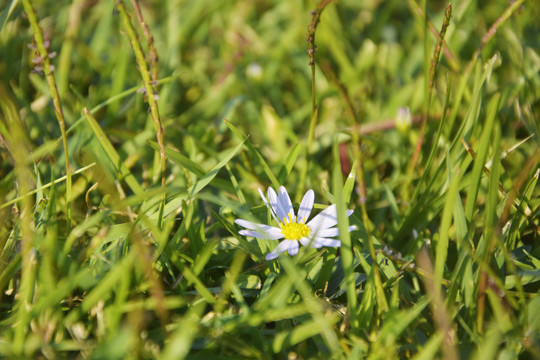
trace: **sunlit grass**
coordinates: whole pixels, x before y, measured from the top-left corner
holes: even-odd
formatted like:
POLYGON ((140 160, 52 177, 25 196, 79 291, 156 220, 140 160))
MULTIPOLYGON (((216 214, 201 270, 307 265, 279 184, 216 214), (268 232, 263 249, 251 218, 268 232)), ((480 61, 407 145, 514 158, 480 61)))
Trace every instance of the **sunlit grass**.
POLYGON ((540 358, 540 262, 538 108, 540 89, 539 7, 532 1, 461 2, 369 1, 200 1, 122 2, 33 2, 20 0, 0 5, 0 358, 148 358, 449 358, 540 358), (286 186, 296 211, 306 190, 315 190, 313 215, 336 203, 341 248, 300 248, 298 255, 264 260, 277 242, 241 236, 235 218, 271 225, 273 219, 256 190, 286 186))

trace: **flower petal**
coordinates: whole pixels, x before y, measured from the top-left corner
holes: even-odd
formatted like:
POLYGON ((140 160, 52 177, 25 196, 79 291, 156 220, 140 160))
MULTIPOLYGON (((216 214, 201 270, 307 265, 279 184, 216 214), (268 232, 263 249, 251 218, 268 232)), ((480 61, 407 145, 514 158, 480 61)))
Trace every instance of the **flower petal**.
MULTIPOLYGON (((321 229, 315 232, 313 232, 313 236, 320 237, 329 237, 327 238, 335 237, 339 236, 339 229, 336 227, 331 227, 333 228, 321 229)), ((357 229, 357 225, 350 225, 348 229, 349 232, 353 231, 357 229)))
POLYGON ((240 230, 239 233, 240 235, 247 236, 256 237, 254 238, 269 240, 278 240, 284 237, 283 234, 279 233, 269 232, 260 232, 253 230, 240 230))
POLYGON ((311 242, 311 238, 305 237, 304 237, 299 240, 299 242, 304 246, 308 246, 311 242))
POLYGON ((288 217, 286 212, 283 208, 279 200, 278 201, 278 196, 273 188, 269 187, 268 190, 268 194, 269 202, 274 212, 277 216, 278 220, 278 222, 282 222, 288 217))
POLYGON ((313 207, 314 199, 314 191, 310 189, 310 190, 307 191, 302 200, 300 206, 298 210, 297 222, 301 222, 305 224, 307 221, 311 213, 313 207))
POLYGON ((259 195, 260 195, 263 201, 267 207, 268 208, 270 208, 269 204, 261 189, 259 187, 258 189, 259 195))
POLYGON ((270 209, 271 214, 274 219, 279 223, 280 221, 276 216, 276 214, 274 210, 270 205, 263 193, 261 189, 259 187, 258 189, 259 195, 260 195, 267 208, 270 209))
POLYGON ((288 254, 292 256, 297 255, 299 251, 299 246, 298 241, 293 241, 293 244, 291 244, 288 250, 288 254))
POLYGON ((277 239, 284 238, 280 228, 275 227, 267 225, 254 223, 243 219, 236 219, 235 223, 247 229, 252 230, 256 230, 254 231, 242 230, 238 233, 245 236, 251 236, 262 239, 271 239, 275 240, 277 239), (258 235, 254 235, 255 232, 258 235))
POLYGON ((320 248, 324 246, 329 247, 341 247, 341 241, 337 239, 333 239, 318 237, 316 238, 315 238, 311 245, 311 247, 316 248, 320 248))
POLYGON ((255 223, 247 220, 241 219, 237 219, 236 218, 235 223, 243 227, 248 229, 255 230, 265 231, 265 229, 270 228, 272 227, 268 225, 255 223))
POLYGON ((337 224, 337 212, 336 205, 334 204, 324 210, 316 216, 309 222, 307 224, 313 231, 317 232, 323 229, 329 228, 337 224))
MULTIPOLYGON (((335 204, 328 207, 316 216, 309 222, 307 224, 312 230, 316 232, 333 227, 337 224, 337 209, 335 204)), ((350 216, 353 212, 353 210, 347 210, 347 216, 350 216)))
POLYGON ((319 237, 334 237, 339 236, 339 229, 336 227, 331 227, 333 228, 322 229, 315 232, 314 231, 314 236, 319 237))
POLYGON ((267 260, 271 260, 276 258, 282 253, 288 250, 289 250, 290 247, 295 245, 292 243, 297 243, 297 241, 295 240, 284 240, 277 245, 271 253, 267 254, 266 259, 267 260))
POLYGON ((278 199, 279 203, 284 211, 286 215, 285 216, 287 219, 287 224, 290 220, 290 218, 294 218, 295 215, 291 200, 285 188, 286 187, 281 186, 278 191, 278 199))

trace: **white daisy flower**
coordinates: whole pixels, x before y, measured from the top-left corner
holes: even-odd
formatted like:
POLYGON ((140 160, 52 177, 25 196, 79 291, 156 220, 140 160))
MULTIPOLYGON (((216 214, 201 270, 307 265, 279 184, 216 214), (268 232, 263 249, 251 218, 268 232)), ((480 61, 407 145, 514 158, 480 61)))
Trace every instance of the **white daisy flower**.
MULTIPOLYGON (((307 222, 312 210, 314 202, 314 190, 308 190, 302 200, 296 216, 289 196, 285 188, 281 185, 277 195, 273 188, 268 188, 268 202, 260 188, 259 193, 265 204, 270 210, 273 217, 277 222, 279 227, 255 223, 238 218, 235 223, 245 228, 238 233, 244 236, 250 236, 261 239, 278 240, 283 239, 271 253, 267 254, 266 259, 271 260, 276 258, 282 253, 287 251, 289 255, 296 255, 299 250, 299 244, 315 248, 328 247, 341 247, 341 241, 335 238, 340 234, 337 226, 337 210, 335 204, 330 206, 314 217, 311 221, 307 222)), ((354 210, 347 210, 347 217, 352 214, 354 210)), ((353 225, 347 230, 352 231, 357 227, 353 225)))

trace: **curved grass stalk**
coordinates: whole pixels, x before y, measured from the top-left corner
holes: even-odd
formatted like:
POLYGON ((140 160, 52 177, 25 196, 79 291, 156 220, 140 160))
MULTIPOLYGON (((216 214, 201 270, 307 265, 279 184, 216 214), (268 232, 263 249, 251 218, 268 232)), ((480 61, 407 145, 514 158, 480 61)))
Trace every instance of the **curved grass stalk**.
POLYGON ((67 221, 70 227, 71 225, 71 214, 72 188, 71 171, 68 148, 65 121, 59 94, 53 72, 53 67, 51 64, 48 51, 44 39, 36 14, 29 0, 23 0, 22 2, 33 32, 37 48, 43 65, 43 69, 51 95, 53 102, 54 110, 60 127, 65 156, 66 176, 66 211, 67 221))
MULTIPOLYGON (((161 182, 161 186, 164 190, 166 183, 166 157, 164 143, 164 134, 156 97, 156 92, 154 86, 154 82, 150 73, 148 65, 146 61, 145 56, 135 30, 132 24, 123 2, 120 0, 116 2, 116 7, 121 18, 123 25, 128 37, 136 59, 139 71, 143 80, 145 91, 156 133, 157 140, 160 150, 159 154, 160 158, 161 182)), ((162 228, 164 205, 165 205, 166 193, 164 192, 161 200, 158 219, 158 228, 162 228)))

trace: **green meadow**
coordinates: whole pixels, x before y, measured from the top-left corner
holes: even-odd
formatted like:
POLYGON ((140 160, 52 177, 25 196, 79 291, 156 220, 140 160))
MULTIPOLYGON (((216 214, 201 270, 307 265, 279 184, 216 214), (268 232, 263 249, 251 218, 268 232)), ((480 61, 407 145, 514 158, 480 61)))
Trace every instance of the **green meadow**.
POLYGON ((58 1, 5 0, 0 3, 0 359, 540 359, 540 110, 540 6, 536 0, 493 1, 361 0, 195 0, 88 0, 58 1), (270 192, 286 187, 297 218, 284 219, 270 192), (304 194, 315 196, 309 223, 299 217, 305 210, 304 194), (314 224, 328 214, 326 231, 328 239, 317 239, 314 224))

